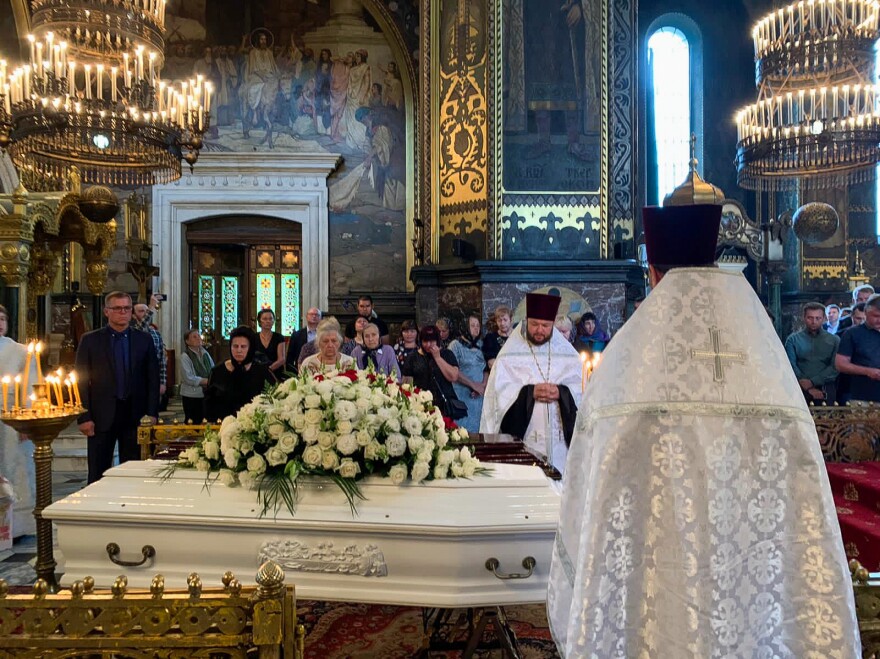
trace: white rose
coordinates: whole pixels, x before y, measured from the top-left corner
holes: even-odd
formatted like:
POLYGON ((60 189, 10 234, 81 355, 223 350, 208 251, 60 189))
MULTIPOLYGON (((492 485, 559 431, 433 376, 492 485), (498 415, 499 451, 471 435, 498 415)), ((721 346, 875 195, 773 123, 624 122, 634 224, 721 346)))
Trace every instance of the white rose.
POLYGON ((247 470, 255 475, 263 474, 266 470, 266 463, 263 457, 258 454, 253 454, 247 461, 247 470))
POLYGON ((238 464, 241 455, 239 451, 233 448, 229 448, 231 449, 226 450, 223 455, 225 464, 230 468, 235 468, 238 464))
POLYGON ((460 449, 459 459, 461 462, 465 462, 472 457, 470 452, 469 447, 465 446, 460 449))
POLYGON ((388 395, 393 398, 395 398, 399 395, 400 389, 398 383, 393 382, 388 385, 388 395))
POLYGON ((249 471, 238 472, 238 480, 242 487, 247 488, 253 488, 256 484, 257 479, 257 475, 256 475, 249 471))
POLYGON ((305 464, 311 467, 316 467, 321 464, 323 451, 319 446, 312 444, 314 445, 307 446, 303 452, 302 459, 305 464))
POLYGON ((343 455, 351 455, 358 450, 359 446, 355 435, 349 433, 340 435, 336 439, 336 449, 343 455))
POLYGON ((447 478, 448 474, 448 466, 446 465, 437 464, 434 468, 433 474, 435 480, 442 480, 447 478))
POLYGON ((322 431, 318 433, 317 441, 320 446, 325 449, 333 447, 335 443, 336 439, 334 434, 330 432, 326 431, 322 431))
POLYGON ((360 467, 358 463, 349 458, 344 458, 337 469, 338 473, 345 478, 355 478, 360 471, 360 467))
POLYGON ((388 398, 386 395, 379 391, 374 391, 371 396, 371 402, 372 406, 379 409, 380 415, 383 409, 388 410, 389 414, 397 411, 392 408, 385 407, 388 400, 388 398))
POLYGON ((228 415, 223 421, 220 428, 219 433, 221 444, 221 448, 224 449, 228 446, 234 445, 237 441, 237 436, 239 432, 239 425, 234 417, 228 415))
POLYGON ((452 473, 454 477, 459 478, 464 476, 464 470, 463 465, 459 462, 453 462, 450 467, 452 473))
POLYGON ((404 418, 403 426, 407 433, 413 436, 421 436, 423 428, 421 421, 416 417, 411 415, 404 418))
POLYGON ((304 417, 306 423, 310 425, 316 425, 320 423, 323 418, 322 410, 316 409, 310 409, 305 412, 304 417))
POLYGON ((353 432, 354 427, 351 421, 346 420, 344 421, 338 421, 336 428, 337 432, 341 434, 345 434, 353 432))
POLYGON ((326 470, 332 470, 336 468, 339 464, 339 457, 335 450, 324 450, 322 458, 322 467, 326 470))
POLYGON ((405 453, 407 446, 407 442, 403 435, 397 433, 393 433, 388 436, 385 443, 389 456, 394 457, 400 456, 405 453))
POLYGON ((316 394, 307 394, 304 399, 304 405, 307 409, 311 409, 318 408, 321 403, 321 397, 316 394))
MULTIPOLYGON (((296 407, 303 401, 304 397, 303 393, 296 389, 292 389, 285 400, 286 404, 296 407)), ((291 386, 295 386, 296 380, 292 379, 288 381, 291 385, 291 386)))
POLYGON ((424 443, 424 440, 419 436, 410 436, 407 441, 408 445, 409 451, 414 454, 418 453, 420 449, 424 443))
POLYGON ((375 460, 379 459, 380 455, 381 444, 376 440, 371 440, 364 448, 364 458, 367 460, 375 460))
POLYGON ((206 472, 210 471, 211 466, 208 460, 202 458, 196 462, 195 467, 198 471, 202 472, 206 472))
POLYGON ((407 465, 399 463, 390 468, 388 475, 389 478, 394 485, 400 485, 407 479, 407 465))
POLYGON ((370 410, 372 406, 370 398, 358 398, 355 403, 355 405, 358 411, 363 414, 370 410))
POLYGON ((370 442, 371 438, 371 434, 365 430, 361 430, 357 432, 356 437, 358 445, 362 447, 367 446, 370 442))
POLYGON ((187 449, 181 453, 187 463, 188 462, 194 466, 198 462, 201 457, 198 447, 194 446, 187 449))
POLYGON ((430 390, 421 390, 417 395, 416 393, 417 398, 420 402, 428 404, 433 402, 433 396, 430 390))
POLYGON ((433 449, 428 447, 427 445, 423 445, 417 453, 416 460, 421 461, 430 462, 433 457, 433 449))
POLYGON ((479 461, 471 459, 463 463, 463 474, 465 478, 471 478, 474 476, 476 468, 479 466, 479 461))
POLYGON ((384 422, 392 418, 396 413, 396 409, 391 407, 386 407, 380 404, 377 410, 376 415, 380 421, 384 422))
POLYGON ((334 385, 333 381, 329 379, 325 379, 315 385, 315 389, 316 393, 322 397, 328 394, 332 394, 334 389, 334 385))
POLYGON ((243 456, 253 451, 254 445, 253 441, 247 440, 242 440, 239 445, 239 449, 243 456))
POLYGON ((288 431, 282 434, 279 439, 277 447, 286 453, 290 453, 295 449, 299 442, 298 438, 296 434, 288 431))
POLYGON ((237 481, 236 476, 234 472, 228 469, 221 469, 218 476, 218 480, 224 485, 228 487, 234 486, 237 481))
POLYGON ((442 429, 437 431, 435 435, 436 441, 437 446, 441 448, 445 447, 448 443, 449 437, 445 430, 442 429))
POLYGON ((454 462, 455 458, 454 452, 450 450, 443 450, 438 454, 437 459, 437 464, 447 466, 454 462))
POLYGON ((411 476, 412 480, 417 483, 422 481, 430 474, 430 467, 428 462, 422 461, 417 461, 412 469, 411 476))
POLYGON ((394 433, 398 433, 401 430, 399 421, 395 418, 389 418, 385 424, 387 429, 394 433))
POLYGON ((304 441, 309 444, 313 444, 317 441, 318 435, 320 431, 319 426, 315 425, 307 425, 302 434, 304 441))
POLYGON ((287 462, 287 453, 276 446, 269 448, 265 456, 266 460, 270 466, 276 466, 284 464, 287 462))
POLYGON ((213 441, 206 441, 203 445, 203 449, 206 457, 210 460, 215 460, 219 459, 221 451, 220 446, 217 442, 213 441))
POLYGON ((304 429, 306 424, 306 420, 305 415, 299 412, 295 412, 292 416, 291 422, 295 431, 301 433, 304 429))
POLYGON ((269 424, 267 428, 267 433, 270 438, 277 440, 285 430, 284 425, 277 421, 269 424))

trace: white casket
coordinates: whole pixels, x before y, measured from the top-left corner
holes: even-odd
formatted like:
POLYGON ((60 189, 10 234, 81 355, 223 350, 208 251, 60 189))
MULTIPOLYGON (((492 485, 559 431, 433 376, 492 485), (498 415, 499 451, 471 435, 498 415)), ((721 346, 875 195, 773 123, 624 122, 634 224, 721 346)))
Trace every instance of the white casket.
POLYGON ((154 574, 163 574, 169 587, 184 587, 189 573, 198 572, 205 584, 218 583, 224 571, 231 570, 243 581, 251 577, 264 559, 272 558, 285 569, 287 583, 294 584, 299 598, 438 607, 473 607, 545 601, 550 560, 560 502, 558 487, 535 466, 492 464, 493 476, 477 476, 472 480, 449 480, 396 486, 386 479, 366 479, 359 484, 367 500, 358 502, 358 514, 354 517, 342 492, 330 481, 304 478, 295 517, 285 510, 261 519, 255 491, 215 484, 206 490, 204 473, 181 469, 165 483, 156 475, 165 462, 128 462, 107 472, 101 480, 51 505, 43 513, 56 524, 63 585, 93 575, 98 586, 109 587, 119 574, 127 575, 130 587, 148 587, 154 574), (121 547, 120 560, 142 559, 142 547, 152 545, 156 555, 140 567, 121 567, 111 562, 106 549, 109 542, 121 547), (485 567, 488 559, 497 558, 499 573, 526 573, 523 562, 529 555, 536 560, 531 577, 501 580, 485 567))

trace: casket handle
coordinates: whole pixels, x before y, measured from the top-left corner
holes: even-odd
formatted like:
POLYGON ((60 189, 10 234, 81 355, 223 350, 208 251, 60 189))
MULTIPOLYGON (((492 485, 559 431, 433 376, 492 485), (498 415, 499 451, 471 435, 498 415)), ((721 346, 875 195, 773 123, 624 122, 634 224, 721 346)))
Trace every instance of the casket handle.
POLYGON ((499 559, 492 557, 486 560, 485 568, 493 573, 495 577, 502 580, 525 579, 531 577, 536 566, 536 562, 535 558, 531 556, 527 556, 522 561, 522 566, 528 570, 526 573, 514 573, 506 574, 497 572, 497 569, 500 565, 499 559))
POLYGON ((150 545, 144 545, 141 550, 143 557, 141 561, 125 561, 118 558, 121 552, 121 547, 117 544, 112 542, 107 544, 106 551, 111 562, 117 565, 125 567, 136 567, 144 565, 147 561, 152 559, 156 556, 156 551, 154 547, 150 545))

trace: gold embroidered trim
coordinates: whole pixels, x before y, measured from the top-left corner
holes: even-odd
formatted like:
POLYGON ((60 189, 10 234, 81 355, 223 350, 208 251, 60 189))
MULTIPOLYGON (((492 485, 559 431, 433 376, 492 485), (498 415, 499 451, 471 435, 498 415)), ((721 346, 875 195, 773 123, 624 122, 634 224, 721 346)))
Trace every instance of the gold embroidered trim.
POLYGON ((794 407, 784 407, 755 404, 740 404, 697 402, 669 402, 663 403, 630 403, 607 406, 589 413, 589 421, 619 416, 628 416, 634 414, 641 414, 658 416, 671 415, 742 417, 798 420, 812 423, 812 417, 807 411, 794 407))

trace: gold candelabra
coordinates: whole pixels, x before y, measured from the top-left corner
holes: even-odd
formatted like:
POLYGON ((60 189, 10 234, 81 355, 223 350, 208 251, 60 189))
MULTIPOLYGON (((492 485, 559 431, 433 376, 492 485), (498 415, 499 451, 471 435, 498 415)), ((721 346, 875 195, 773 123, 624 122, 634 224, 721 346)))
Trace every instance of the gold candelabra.
POLYGON ((34 510, 37 534, 37 560, 35 568, 38 578, 45 580, 51 593, 57 592, 59 587, 55 577, 56 562, 54 558, 51 521, 43 518, 43 510, 52 503, 52 467, 53 455, 52 442, 73 420, 85 411, 81 403, 75 373, 71 372, 64 380, 61 369, 44 379, 39 361, 42 345, 37 342, 29 342, 24 374, 15 376, 15 401, 11 409, 7 401, 9 385, 12 381, 9 375, 2 377, 3 409, 0 420, 32 441, 35 447, 33 456, 36 475, 36 500, 34 510), (37 358, 37 382, 32 385, 33 391, 29 398, 30 406, 26 402, 30 361, 35 354, 37 358), (65 400, 62 382, 67 386, 69 397, 65 400))

